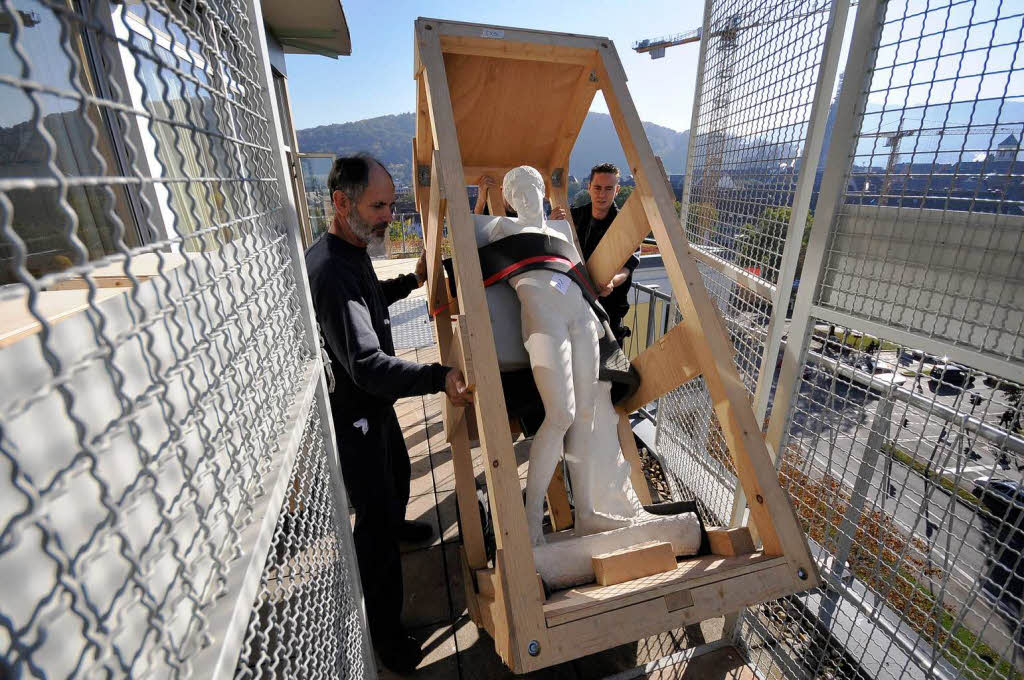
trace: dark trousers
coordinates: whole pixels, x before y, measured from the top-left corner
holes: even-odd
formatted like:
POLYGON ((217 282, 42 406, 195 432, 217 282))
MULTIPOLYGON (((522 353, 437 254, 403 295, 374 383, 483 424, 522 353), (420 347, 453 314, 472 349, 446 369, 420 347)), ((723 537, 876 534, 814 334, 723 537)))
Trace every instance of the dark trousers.
POLYGON ((364 435, 360 418, 353 419, 352 411, 339 406, 333 409, 342 472, 347 493, 355 512, 354 541, 371 635, 375 645, 385 645, 402 630, 400 620, 403 602, 403 587, 399 543, 399 530, 403 522, 410 491, 411 466, 408 453, 394 408, 365 417, 366 431, 364 435))

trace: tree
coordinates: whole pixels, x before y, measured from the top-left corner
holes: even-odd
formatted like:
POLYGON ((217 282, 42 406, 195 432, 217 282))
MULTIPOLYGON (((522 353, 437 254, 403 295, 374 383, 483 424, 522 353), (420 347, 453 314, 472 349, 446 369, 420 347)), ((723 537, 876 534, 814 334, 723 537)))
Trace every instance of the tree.
MULTIPOLYGON (((777 282, 788 227, 791 217, 792 209, 786 206, 765 208, 755 224, 744 224, 739 237, 739 265, 744 268, 756 270, 756 275, 773 283, 777 282)), ((813 214, 809 212, 807 218, 801 242, 796 271, 798 276, 802 268, 811 229, 813 225, 813 214)))
POLYGON ((622 206, 632 193, 635 187, 626 185, 628 186, 620 186, 619 191, 614 200, 615 204, 620 209, 622 206))

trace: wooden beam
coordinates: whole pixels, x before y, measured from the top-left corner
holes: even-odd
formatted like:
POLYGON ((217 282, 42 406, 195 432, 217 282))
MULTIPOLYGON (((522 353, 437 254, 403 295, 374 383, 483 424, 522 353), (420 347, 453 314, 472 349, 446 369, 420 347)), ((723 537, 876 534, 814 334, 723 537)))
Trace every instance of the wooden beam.
POLYGON ((552 662, 558 663, 577 658, 619 645, 678 628, 767 600, 776 599, 796 591, 785 560, 781 560, 769 568, 735 576, 727 580, 697 587, 688 591, 693 604, 669 611, 669 604, 679 605, 679 601, 667 602, 665 596, 644 600, 597 615, 581 618, 549 629, 552 662))
POLYGON ((620 447, 624 457, 630 468, 630 477, 631 483, 638 498, 643 505, 651 505, 653 501, 643 468, 630 422, 628 414, 620 413, 617 431, 620 447))
POLYGON ((684 324, 679 324, 668 331, 632 361, 632 365, 640 375, 641 381, 639 389, 630 397, 616 406, 619 413, 628 414, 698 376, 702 374, 702 367, 699 362, 690 331, 684 324))
POLYGON ((591 256, 587 261, 587 268, 592 279, 599 284, 607 284, 637 249, 651 229, 642 205, 642 199, 635 191, 627 199, 591 256))
POLYGON ((429 197, 426 214, 421 213, 421 221, 424 230, 426 261, 428 277, 427 294, 430 310, 437 310, 448 304, 449 296, 446 285, 440 246, 443 236, 444 216, 447 210, 447 199, 442 190, 438 167, 438 154, 434 151, 431 156, 429 197))
POLYGON ((617 609, 643 601, 662 597, 669 593, 684 589, 690 589, 703 585, 728 582, 737 576, 767 569, 778 564, 786 565, 784 558, 773 558, 759 552, 754 554, 728 558, 712 555, 685 559, 679 562, 674 571, 655 574, 613 587, 604 587, 593 584, 556 592, 549 599, 544 608, 549 626, 557 626, 574 620, 617 609))
POLYGON ((675 219, 674 198, 663 179, 626 86, 626 78, 614 48, 601 48, 601 86, 626 156, 632 168, 647 216, 662 251, 664 265, 680 306, 690 344, 712 399, 714 409, 735 462, 739 478, 747 497, 761 499, 751 504, 751 516, 757 527, 767 554, 787 556, 793 574, 800 570, 807 576, 806 587, 817 586, 816 571, 805 537, 787 496, 779 484, 777 474, 750 404, 750 398, 733 362, 733 349, 716 308, 708 295, 695 262, 688 254, 689 247, 685 235, 675 219))
POLYGON ((477 589, 475 585, 474 574, 473 570, 470 564, 465 545, 458 546, 458 554, 465 593, 467 609, 472 621, 479 627, 483 627, 483 620, 481 615, 480 606, 477 589))
MULTIPOLYGON (((457 295, 467 321, 468 336, 477 384, 474 405, 482 448, 497 545, 503 556, 501 566, 501 597, 508 599, 506 639, 495 639, 499 650, 505 649, 511 666, 515 670, 523 665, 522 659, 531 658, 544 662, 547 634, 541 600, 536 591, 536 573, 511 437, 476 243, 474 225, 467 201, 452 200, 447 190, 449 199, 447 212, 453 249, 457 295), (540 657, 529 657, 526 647, 535 640, 541 649, 540 657)), ((416 43, 423 70, 420 77, 426 79, 426 90, 436 148, 439 180, 448 191, 457 187, 464 192, 464 174, 445 68, 436 22, 422 19, 416 21, 416 43)))
POLYGON ((597 583, 602 586, 610 586, 659 573, 675 571, 677 565, 671 542, 652 542, 629 547, 608 553, 592 556, 592 564, 597 583))
POLYGON ((573 526, 574 520, 572 509, 569 502, 564 475, 563 467, 561 461, 556 467, 547 491, 546 497, 550 521, 554 531, 560 531, 573 526))
POLYGON ((556 45, 526 45, 488 38, 456 36, 445 35, 441 37, 443 53, 469 55, 482 57, 583 65, 592 62, 594 53, 593 49, 583 49, 564 47, 556 45))
MULTIPOLYGON (((589 53, 592 59, 594 51, 602 45, 610 45, 610 40, 605 37, 547 31, 532 30, 513 27, 487 25, 438 19, 421 18, 417 21, 430 26, 440 34, 444 46, 443 51, 450 52, 458 48, 457 44, 472 45, 493 45, 495 50, 503 53, 512 48, 522 51, 525 60, 540 59, 547 61, 564 61, 572 55, 589 53), (555 55, 565 55, 565 58, 549 58, 536 50, 547 47, 556 48, 555 55), (456 38, 464 38, 461 42, 456 38)), ((517 51, 511 58, 520 58, 517 51)))
POLYGON ((472 358, 469 348, 468 326, 465 315, 459 313, 452 322, 452 342, 445 359, 445 365, 459 367, 463 373, 467 389, 470 393, 475 390, 476 381, 472 358))

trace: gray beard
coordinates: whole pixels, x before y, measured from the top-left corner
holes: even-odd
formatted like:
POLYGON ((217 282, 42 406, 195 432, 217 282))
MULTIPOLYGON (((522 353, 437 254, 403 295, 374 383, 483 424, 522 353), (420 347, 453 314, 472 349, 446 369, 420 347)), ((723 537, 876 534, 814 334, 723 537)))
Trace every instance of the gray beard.
POLYGON ((383 243, 387 235, 387 229, 380 237, 374 232, 373 225, 366 221, 354 210, 349 219, 349 225, 355 235, 361 240, 367 243, 367 247, 379 245, 383 243))

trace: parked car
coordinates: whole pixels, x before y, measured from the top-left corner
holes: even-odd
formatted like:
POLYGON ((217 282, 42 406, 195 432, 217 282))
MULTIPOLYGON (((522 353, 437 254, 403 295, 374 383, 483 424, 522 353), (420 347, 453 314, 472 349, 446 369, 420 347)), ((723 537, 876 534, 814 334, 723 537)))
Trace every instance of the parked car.
POLYGON ((970 388, 975 383, 975 378, 967 368, 953 363, 937 364, 932 370, 929 379, 929 384, 933 390, 937 388, 940 383, 944 385, 965 388, 970 388))
POLYGON ((1024 613, 1024 514, 1024 483, 1009 480, 982 478, 976 481, 972 493, 979 499, 982 510, 979 514, 985 535, 986 563, 986 572, 982 577, 982 590, 1012 620, 1019 620, 1024 613))

